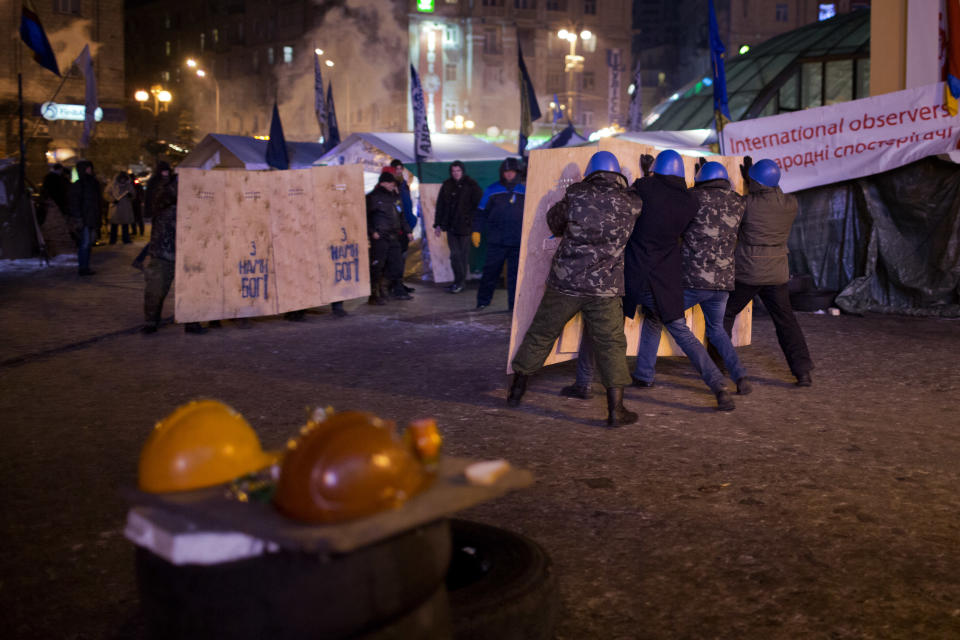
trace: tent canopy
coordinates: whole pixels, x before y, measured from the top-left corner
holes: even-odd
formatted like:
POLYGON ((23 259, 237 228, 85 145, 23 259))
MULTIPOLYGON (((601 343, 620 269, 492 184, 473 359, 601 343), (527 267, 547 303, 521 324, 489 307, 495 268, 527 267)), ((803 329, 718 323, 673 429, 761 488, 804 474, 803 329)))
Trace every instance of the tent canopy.
MULTIPOLYGON (((393 159, 399 159, 410 168, 417 161, 413 154, 414 142, 413 133, 383 132, 385 133, 353 133, 342 142, 317 160, 316 164, 363 164, 366 171, 378 171, 393 159)), ((490 160, 500 161, 512 154, 505 150, 471 135, 435 133, 431 135, 433 154, 425 161, 447 163, 455 160, 470 161, 490 160)))
MULTIPOLYGON (((204 169, 223 168, 242 168, 248 170, 270 170, 265 158, 268 142, 250 137, 224 134, 209 134, 180 162, 179 167, 204 169)), ((286 143, 291 169, 302 169, 311 167, 323 153, 324 145, 311 142, 291 142, 286 143)))

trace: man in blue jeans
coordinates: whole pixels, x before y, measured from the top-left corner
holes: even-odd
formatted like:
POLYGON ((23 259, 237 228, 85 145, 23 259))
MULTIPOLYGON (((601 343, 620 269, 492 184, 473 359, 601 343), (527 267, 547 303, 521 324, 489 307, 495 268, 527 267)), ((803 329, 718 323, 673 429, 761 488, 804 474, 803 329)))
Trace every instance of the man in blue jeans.
MULTIPOLYGON (((733 253, 737 227, 743 212, 742 200, 730 190, 725 170, 715 162, 724 173, 718 174, 715 167, 703 167, 698 182, 724 182, 728 192, 721 200, 723 207, 703 207, 685 185, 682 158, 674 151, 668 150, 659 154, 653 167, 654 175, 637 180, 633 185, 644 201, 644 213, 637 222, 628 245, 625 275, 627 293, 624 306, 625 313, 632 316, 638 304, 643 307, 644 319, 633 377, 633 386, 648 388, 654 386, 655 366, 661 331, 664 325, 716 397, 718 411, 734 410, 734 404, 726 389, 723 375, 684 321, 683 310, 699 303, 708 319, 707 336, 716 341, 724 340, 729 347, 717 345, 728 359, 728 365, 742 395, 749 392, 749 384, 722 324, 727 294, 724 287, 733 285, 733 253), (678 241, 682 233, 687 250, 682 253, 678 241)), ((592 377, 591 356, 581 351, 575 384, 562 390, 563 395, 587 398, 592 377)))

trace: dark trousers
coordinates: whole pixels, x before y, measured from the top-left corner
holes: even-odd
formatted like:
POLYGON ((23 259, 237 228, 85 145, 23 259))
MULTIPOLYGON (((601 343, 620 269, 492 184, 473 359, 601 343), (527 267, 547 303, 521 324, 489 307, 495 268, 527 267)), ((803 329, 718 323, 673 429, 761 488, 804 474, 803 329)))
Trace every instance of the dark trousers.
POLYGON ((487 244, 486 258, 477 297, 477 305, 490 305, 495 289, 499 281, 504 262, 507 266, 508 306, 511 311, 514 305, 519 259, 520 247, 508 246, 497 244, 487 244))
POLYGON ((175 268, 175 262, 152 256, 144 271, 145 277, 144 311, 146 323, 159 326, 164 301, 174 280, 175 268))
POLYGON ((379 289, 382 281, 386 280, 393 289, 401 283, 403 275, 403 263, 400 238, 397 234, 389 234, 376 239, 371 239, 371 295, 379 295, 379 289))
POLYGON ((126 224, 120 225, 111 223, 110 228, 110 244, 114 244, 117 242, 118 232, 118 226, 122 227, 122 243, 128 243, 133 242, 131 241, 130 225, 126 224))
POLYGON ((751 285, 736 280, 734 290, 730 295, 724 316, 724 329, 730 336, 736 315, 758 294, 774 322, 778 341, 792 373, 797 376, 810 372, 814 367, 803 333, 790 304, 788 285, 785 283, 777 285, 751 285))
POLYGON ((580 312, 593 347, 602 384, 607 388, 622 387, 630 384, 631 380, 625 354, 627 345, 623 327, 622 299, 618 296, 610 297, 591 297, 566 295, 547 287, 534 317, 511 363, 514 372, 529 375, 541 368, 566 324, 576 313, 580 312))
POLYGON ((82 226, 79 233, 80 242, 78 248, 78 262, 80 274, 90 269, 90 259, 92 247, 98 230, 94 227, 82 226))
POLYGON ((469 259, 471 243, 471 235, 459 235, 452 232, 448 231, 446 235, 450 252, 450 258, 451 264, 454 274, 454 284, 464 286, 469 272, 469 259))

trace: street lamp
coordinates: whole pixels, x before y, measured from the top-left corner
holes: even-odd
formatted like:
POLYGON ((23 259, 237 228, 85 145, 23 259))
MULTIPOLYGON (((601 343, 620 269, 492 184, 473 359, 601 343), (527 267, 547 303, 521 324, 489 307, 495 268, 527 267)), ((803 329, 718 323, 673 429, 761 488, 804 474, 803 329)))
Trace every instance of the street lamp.
POLYGON ((580 95, 576 88, 574 73, 583 71, 584 57, 576 54, 576 44, 578 39, 585 41, 591 40, 594 36, 590 30, 586 29, 581 30, 579 36, 575 30, 560 29, 557 33, 558 38, 568 41, 570 45, 569 54, 565 55, 565 71, 567 75, 567 99, 566 112, 568 118, 572 118, 575 113, 579 116, 580 106, 579 101, 580 95), (573 98, 575 94, 577 98, 577 107, 575 112, 573 107, 573 98))
POLYGON ((167 110, 169 104, 172 100, 172 95, 170 91, 166 90, 160 85, 155 85, 150 88, 149 92, 145 90, 140 90, 136 91, 134 97, 143 109, 153 113, 154 117, 155 133, 155 139, 159 139, 159 112, 167 110), (153 104, 152 108, 147 104, 152 94, 153 100, 153 104))
POLYGON ((186 60, 186 67, 196 70, 196 75, 200 78, 208 78, 213 82, 215 90, 215 129, 218 134, 220 131, 220 89, 219 84, 215 77, 209 74, 203 69, 199 67, 199 63, 194 59, 191 58, 186 60))
POLYGON ((452 119, 445 120, 444 126, 445 130, 452 130, 461 131, 465 129, 468 130, 473 130, 476 126, 473 120, 466 119, 463 115, 458 114, 452 119))

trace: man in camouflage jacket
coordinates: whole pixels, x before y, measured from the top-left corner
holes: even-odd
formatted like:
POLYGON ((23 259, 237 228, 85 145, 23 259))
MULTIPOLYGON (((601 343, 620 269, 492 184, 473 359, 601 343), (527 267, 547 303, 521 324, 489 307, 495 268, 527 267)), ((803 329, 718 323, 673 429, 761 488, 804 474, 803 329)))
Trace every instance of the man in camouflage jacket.
POLYGON ((628 424, 637 421, 637 414, 626 410, 622 405, 623 387, 631 382, 625 359, 626 339, 623 330, 622 296, 624 292, 623 269, 623 252, 642 205, 640 199, 628 190, 615 157, 608 152, 599 152, 590 159, 583 180, 568 187, 564 197, 547 211, 547 221, 551 232, 562 239, 553 259, 544 294, 533 320, 512 362, 514 374, 508 399, 508 405, 518 406, 526 387, 526 379, 542 366, 567 322, 578 312, 582 314, 589 338, 593 343, 602 382, 607 389, 609 426, 628 424))

